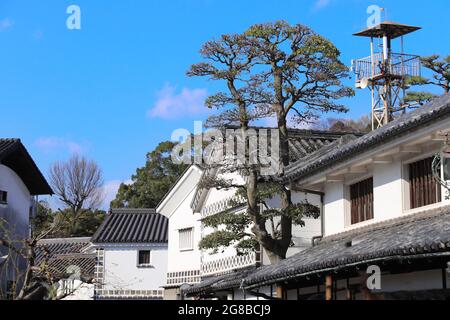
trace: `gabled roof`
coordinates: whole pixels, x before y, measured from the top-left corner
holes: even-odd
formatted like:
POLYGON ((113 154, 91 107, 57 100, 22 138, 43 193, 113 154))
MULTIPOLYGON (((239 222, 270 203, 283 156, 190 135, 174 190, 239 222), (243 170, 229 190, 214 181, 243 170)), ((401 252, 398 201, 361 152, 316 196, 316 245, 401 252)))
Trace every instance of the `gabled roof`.
POLYGON ((16 173, 22 180, 28 189, 31 195, 36 195, 53 194, 53 191, 42 174, 22 143, 20 139, 4 139, 0 138, 0 163, 8 167, 16 173))
POLYGON ((112 209, 94 235, 91 242, 98 244, 105 243, 166 243, 168 240, 168 219, 164 216, 156 212, 155 209, 119 208, 112 209))
POLYGON ((63 278, 73 272, 74 272, 73 266, 79 269, 81 276, 86 279, 92 279, 94 276, 94 272, 96 261, 96 255, 88 250, 92 245, 89 237, 84 237, 80 238, 66 238, 44 239, 38 241, 36 249, 36 266, 40 266, 44 263, 48 271, 56 278, 61 277, 63 278))
POLYGON ((285 180, 291 181, 312 175, 340 162, 350 159, 364 152, 396 139, 404 136, 417 129, 442 120, 448 121, 450 128, 450 94, 446 94, 435 99, 427 105, 405 114, 382 127, 360 137, 349 135, 310 155, 299 159, 286 168, 285 180))
POLYGON ((164 211, 164 207, 167 203, 168 201, 172 199, 174 194, 178 191, 178 189, 186 180, 189 174, 191 174, 193 170, 197 170, 202 173, 204 169, 202 165, 195 164, 191 164, 193 165, 188 166, 184 171, 177 179, 166 193, 161 199, 157 206, 156 205, 156 210, 164 215, 165 215, 164 211))
POLYGON ((323 272, 330 272, 353 265, 363 264, 368 262, 375 263, 390 259, 394 261, 422 256, 443 255, 450 257, 450 206, 445 206, 373 224, 365 227, 326 237, 316 246, 307 249, 274 265, 262 267, 244 279, 243 287, 250 288, 291 279, 298 280, 314 274, 319 274, 323 272))

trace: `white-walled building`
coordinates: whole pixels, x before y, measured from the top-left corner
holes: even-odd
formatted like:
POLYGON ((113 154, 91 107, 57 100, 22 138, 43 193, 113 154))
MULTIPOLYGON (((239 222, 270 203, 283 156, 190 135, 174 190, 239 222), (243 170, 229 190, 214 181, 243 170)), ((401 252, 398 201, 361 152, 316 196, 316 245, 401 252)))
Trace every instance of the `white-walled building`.
POLYGON ((163 287, 166 283, 167 263, 168 219, 152 209, 119 208, 121 209, 112 209, 94 235, 92 241, 97 250, 97 255, 95 299, 163 299, 163 287))
POLYGON ((173 300, 179 298, 179 287, 183 284, 193 284, 200 282, 201 256, 201 252, 197 245, 201 238, 201 228, 200 213, 196 213, 192 210, 191 205, 197 190, 197 186, 204 171, 199 167, 194 165, 188 168, 185 172, 178 180, 157 207, 157 211, 168 218, 168 258, 167 281, 165 284, 165 299, 173 300))
MULTIPOLYGON (((48 195, 53 193, 51 188, 20 140, 21 139, 0 139, 0 238, 4 236, 14 243, 18 244, 22 241, 30 236, 30 218, 34 215, 36 208, 36 200, 38 195, 48 195)), ((23 271, 26 266, 25 262, 21 259, 16 257, 4 247, 0 247, 0 296, 8 293, 11 286, 17 279, 23 271)))
MULTIPOLYGON (((215 253, 210 250, 199 250, 199 243, 202 238, 215 230, 201 223, 204 218, 232 209, 236 214, 246 210, 246 205, 236 205, 236 189, 206 189, 199 186, 202 177, 220 175, 220 170, 209 169, 196 165, 191 165, 175 184, 158 206, 157 211, 169 218, 168 268, 167 281, 165 288, 165 299, 180 299, 185 297, 180 290, 181 285, 187 285, 183 292, 193 296, 197 295, 231 299, 256 298, 251 294, 245 294, 239 288, 241 279, 261 265, 269 264, 268 256, 261 250, 240 255, 233 246, 222 248, 215 253)), ((300 130, 291 130, 290 146, 294 159, 307 155, 340 138, 343 134, 316 131, 300 130)), ((305 218, 305 227, 293 226, 293 244, 288 251, 288 256, 292 255, 309 247, 313 238, 322 235, 320 219, 305 218)), ((293 192, 292 198, 294 203, 307 201, 313 205, 321 206, 321 195, 313 192, 300 192, 293 192)), ((225 173, 221 176, 233 180, 236 184, 243 183, 242 177, 235 173, 225 173)), ((268 206, 275 208, 279 207, 279 200, 275 197, 267 200, 268 206)), ((270 287, 266 287, 265 293, 270 294, 270 287)))
MULTIPOLYGON (((295 188, 314 190, 323 193, 324 205, 324 237, 317 245, 276 265, 262 268, 245 279, 243 286, 246 290, 254 290, 269 285, 276 286, 282 298, 299 299, 319 297, 328 299, 397 298, 421 298, 448 295, 449 276, 447 264, 450 260, 450 198, 449 191, 437 183, 433 176, 432 164, 434 158, 445 145, 446 136, 450 131, 450 95, 446 94, 434 100, 429 104, 403 115, 382 127, 361 137, 347 136, 292 164, 286 171, 287 178, 286 183, 295 188), (380 271, 381 288, 368 288, 366 280, 369 275, 367 271, 370 266, 380 271)), ((441 167, 441 174, 446 171, 449 167, 441 167)))

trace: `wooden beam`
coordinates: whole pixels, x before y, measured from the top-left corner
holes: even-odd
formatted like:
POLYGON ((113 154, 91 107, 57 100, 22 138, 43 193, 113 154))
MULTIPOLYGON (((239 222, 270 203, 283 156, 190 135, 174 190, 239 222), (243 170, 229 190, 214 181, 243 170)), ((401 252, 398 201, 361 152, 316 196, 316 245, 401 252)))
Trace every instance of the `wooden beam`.
POLYGON ((276 288, 276 297, 280 299, 283 299, 284 297, 284 290, 282 286, 281 285, 277 285, 276 288))
POLYGON ((391 161, 393 161, 391 157, 374 157, 372 160, 373 163, 376 164, 388 164, 393 162, 391 161))
POLYGON ((366 173, 368 172, 367 167, 363 166, 359 166, 357 167, 353 167, 349 168, 347 172, 350 173, 359 173, 361 174, 366 173))
POLYGON ((345 178, 343 175, 335 175, 331 176, 331 175, 326 177, 326 182, 344 182, 345 178))
POLYGON ((403 146, 405 147, 401 147, 400 150, 401 153, 421 153, 422 151, 422 149, 420 147, 416 146, 403 146))
POLYGON ((431 138, 431 140, 436 141, 445 141, 446 139, 445 135, 444 135, 441 133, 436 133, 438 134, 433 134, 431 138))
POLYGON ((331 275, 327 275, 325 279, 325 299, 328 300, 332 300, 333 286, 333 280, 331 275))
POLYGON ((316 185, 326 182, 326 177, 321 177, 317 179, 307 183, 309 184, 307 185, 316 185))

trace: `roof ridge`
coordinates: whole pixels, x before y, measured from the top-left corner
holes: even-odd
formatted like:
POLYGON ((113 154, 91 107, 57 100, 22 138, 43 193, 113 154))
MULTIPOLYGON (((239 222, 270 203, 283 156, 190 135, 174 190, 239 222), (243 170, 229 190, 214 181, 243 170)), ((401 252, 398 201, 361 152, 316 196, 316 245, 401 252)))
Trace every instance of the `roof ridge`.
POLYGON ((157 212, 155 208, 111 208, 110 210, 110 214, 112 215, 121 214, 161 214, 157 212))
POLYGON ((71 237, 69 238, 48 238, 40 239, 38 242, 38 244, 44 243, 42 244, 51 243, 74 243, 89 242, 91 241, 91 237, 71 237))

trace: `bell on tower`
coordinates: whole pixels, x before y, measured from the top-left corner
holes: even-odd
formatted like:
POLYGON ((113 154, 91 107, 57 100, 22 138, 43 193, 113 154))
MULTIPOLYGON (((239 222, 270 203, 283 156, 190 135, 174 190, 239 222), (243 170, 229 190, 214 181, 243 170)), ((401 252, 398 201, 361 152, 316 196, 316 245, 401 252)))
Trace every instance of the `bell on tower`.
POLYGON ((421 74, 421 64, 419 56, 403 53, 403 36, 421 28, 392 22, 386 21, 354 34, 354 36, 366 37, 370 38, 370 56, 362 59, 354 60, 352 68, 356 76, 356 87, 361 89, 370 88, 372 92, 372 131, 386 124, 393 119, 394 115, 399 112, 405 112, 407 106, 403 104, 403 96, 404 98, 408 78, 413 77, 419 77, 421 74), (392 49, 392 41, 400 37, 400 53, 394 53, 392 49))

